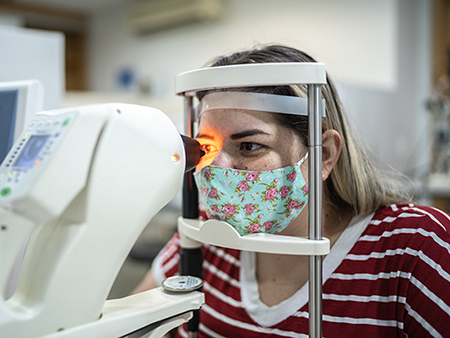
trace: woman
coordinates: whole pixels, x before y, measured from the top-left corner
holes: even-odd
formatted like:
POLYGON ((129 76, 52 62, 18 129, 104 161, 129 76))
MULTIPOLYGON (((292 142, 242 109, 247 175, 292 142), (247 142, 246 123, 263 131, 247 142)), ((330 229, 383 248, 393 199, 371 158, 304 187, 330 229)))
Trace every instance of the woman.
MULTIPOLYGON (((368 337, 397 337, 450 336, 450 241, 449 237, 450 217, 443 212, 432 208, 413 205, 404 188, 378 170, 352 136, 340 100, 332 82, 328 79, 322 90, 326 114, 323 120, 322 148, 323 212, 323 236, 330 239, 331 251, 323 260, 323 336, 328 337, 353 337, 363 334, 368 337)), ((198 140, 210 154, 211 163, 202 163, 195 175, 206 217, 225 219, 244 235, 254 232, 267 232, 293 236, 307 236, 308 209, 303 207, 307 199, 308 125, 306 116, 272 113, 251 105, 240 108, 224 103, 221 109, 203 109, 200 113, 198 140), (267 177, 267 183, 258 180, 267 177), (246 193, 254 188, 253 195, 246 193), (265 215, 253 217, 258 212, 265 215)), ((308 258, 304 256, 280 255, 246 252, 204 245, 204 292, 207 299, 201 314, 200 337, 259 337, 263 336, 304 337, 308 336, 308 258)), ((273 45, 217 58, 212 67, 238 64, 280 62, 315 62, 311 57, 300 51, 284 46, 273 45)), ((247 92, 254 98, 305 97, 305 88, 301 86, 282 86, 232 89, 227 91, 199 93, 199 98, 205 100, 238 100, 240 94, 247 92)), ((155 260, 153 267, 136 292, 156 286, 165 278, 178 273, 179 238, 176 234, 155 260)), ((185 328, 179 328, 179 335, 186 336, 185 328)))

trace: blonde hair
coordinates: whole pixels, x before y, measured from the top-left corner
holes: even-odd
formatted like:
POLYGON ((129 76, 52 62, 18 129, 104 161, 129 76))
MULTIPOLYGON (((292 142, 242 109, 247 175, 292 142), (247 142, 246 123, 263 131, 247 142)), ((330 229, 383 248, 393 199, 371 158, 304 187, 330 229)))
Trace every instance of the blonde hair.
MULTIPOLYGON (((355 136, 350 127, 339 96, 333 83, 327 73, 327 84, 322 86, 322 96, 325 100, 326 108, 326 116, 322 122, 322 130, 336 130, 342 138, 342 146, 341 153, 330 175, 324 183, 324 192, 327 199, 334 207, 352 211, 356 214, 366 214, 388 205, 398 203, 406 203, 412 201, 412 194, 403 185, 399 179, 400 175, 389 174, 376 166, 374 160, 369 151, 361 146, 361 142, 355 140, 355 136)), ((316 62, 313 58, 301 51, 290 47, 279 45, 268 45, 246 51, 238 52, 231 55, 217 58, 211 66, 223 66, 236 64, 282 62, 316 62)), ((300 137, 306 147, 308 144, 308 117, 283 114, 274 114, 277 121, 285 126, 294 130, 300 137)), ((274 86, 270 87, 234 88, 230 90, 241 91, 260 92, 280 95, 301 96, 306 96, 306 86, 274 86)), ((200 98, 205 94, 200 92, 200 98)))
POLYGON ((330 178, 324 182, 326 198, 333 204, 340 207, 350 206, 356 214, 366 214, 385 206, 397 203, 408 203, 413 199, 410 190, 406 189, 399 179, 403 177, 394 171, 390 174, 376 166, 372 153, 367 149, 363 148, 361 140, 355 140, 355 134, 349 124, 340 99, 334 85, 327 74, 327 85, 323 86, 322 95, 326 103, 326 115, 322 123, 322 130, 336 130, 342 138, 342 149, 337 162, 330 174, 330 178))

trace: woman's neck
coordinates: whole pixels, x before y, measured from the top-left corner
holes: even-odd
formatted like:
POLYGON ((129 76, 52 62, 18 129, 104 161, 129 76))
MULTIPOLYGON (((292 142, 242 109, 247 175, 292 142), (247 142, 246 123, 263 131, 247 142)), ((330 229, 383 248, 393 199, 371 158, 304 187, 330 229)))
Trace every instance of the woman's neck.
MULTIPOLYGON (((350 222, 354 215, 353 211, 349 208, 345 209, 340 209, 325 201, 323 204, 322 221, 323 219, 322 228, 322 237, 329 238, 331 248, 350 222)), ((308 210, 306 206, 302 213, 285 229, 279 235, 302 237, 308 237, 308 210)))
POLYGON ((324 205, 323 210, 323 237, 330 239, 330 247, 332 247, 346 228, 351 221, 354 216, 353 210, 347 209, 338 209, 337 207, 329 205, 324 205))
MULTIPOLYGON (((258 253, 256 257, 256 276, 258 283, 259 292, 261 301, 269 306, 276 305, 292 296, 305 284, 308 279, 308 256, 285 255, 258 253)), ((350 222, 353 217, 353 212, 338 212, 337 209, 324 204, 323 221, 323 237, 330 239, 330 246, 332 247, 350 222)), ((308 213, 302 213, 291 225, 279 234, 294 236, 308 236, 308 213)))

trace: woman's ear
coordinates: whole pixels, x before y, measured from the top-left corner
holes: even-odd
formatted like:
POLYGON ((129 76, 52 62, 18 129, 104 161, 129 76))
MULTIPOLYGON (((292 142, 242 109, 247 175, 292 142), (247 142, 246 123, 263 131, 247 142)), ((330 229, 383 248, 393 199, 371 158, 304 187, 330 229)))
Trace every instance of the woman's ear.
POLYGON ((340 134, 335 130, 330 129, 323 132, 322 137, 322 180, 324 181, 327 179, 335 165, 340 155, 342 144, 342 140, 340 134))

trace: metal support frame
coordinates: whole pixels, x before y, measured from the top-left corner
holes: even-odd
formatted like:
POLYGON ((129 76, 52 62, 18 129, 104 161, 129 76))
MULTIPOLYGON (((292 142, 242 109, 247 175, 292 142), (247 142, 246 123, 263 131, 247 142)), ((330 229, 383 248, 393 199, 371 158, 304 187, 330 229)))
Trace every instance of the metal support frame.
MULTIPOLYGON (((185 96, 185 130, 188 137, 193 137, 194 123, 192 101, 193 93, 198 90, 204 90, 210 88, 222 88, 264 85, 276 85, 307 84, 308 90, 309 154, 309 175, 308 180, 309 194, 308 209, 309 213, 308 220, 308 240, 322 240, 322 119, 320 107, 321 103, 321 85, 326 84, 326 78, 324 66, 318 63, 298 63, 288 64, 257 64, 216 67, 191 71, 181 74, 177 78, 176 93, 185 96), (302 83, 298 81, 300 70, 302 74, 302 83)), ((309 258, 309 336, 313 338, 322 338, 322 255, 312 254, 309 258)), ((183 203, 192 203, 184 192, 183 203)), ((197 198, 193 203, 198 203, 197 198)))
MULTIPOLYGON (((321 87, 318 85, 308 85, 308 111, 309 133, 309 176, 308 180, 309 198, 308 209, 309 213, 308 222, 308 238, 314 240, 318 240, 322 238, 322 143, 322 124, 320 110, 321 87)), ((322 256, 312 255, 309 258, 309 337, 322 338, 322 256)))
MULTIPOLYGON (((189 171, 184 175, 182 203, 183 207, 182 217, 189 219, 194 219, 199 217, 198 202, 198 193, 193 175, 193 171, 189 171)), ((192 275, 203 279, 202 267, 203 259, 201 247, 195 248, 182 248, 180 254, 180 275, 192 275)), ((184 99, 185 121, 185 134, 189 137, 194 137, 194 117, 193 96, 185 96, 184 99)), ((193 310, 193 318, 187 323, 188 335, 189 338, 196 338, 198 335, 198 331, 200 320, 200 310, 193 310)))
MULTIPOLYGON (((185 174, 183 184, 183 203, 182 217, 191 219, 199 217, 198 206, 198 191, 197 191, 192 171, 190 171, 185 174)), ((194 111, 193 104, 193 98, 189 96, 184 96, 184 111, 185 119, 184 123, 185 135, 189 137, 193 137, 194 130, 194 126, 193 111, 194 111)))

